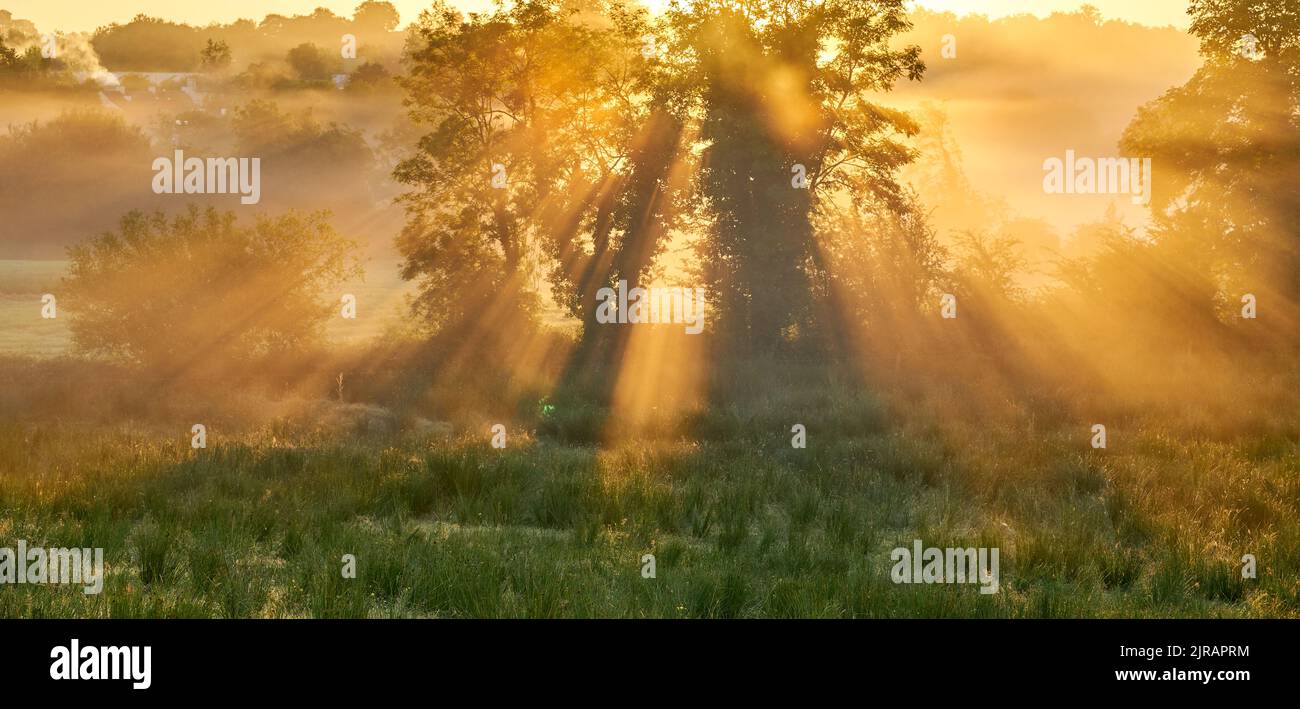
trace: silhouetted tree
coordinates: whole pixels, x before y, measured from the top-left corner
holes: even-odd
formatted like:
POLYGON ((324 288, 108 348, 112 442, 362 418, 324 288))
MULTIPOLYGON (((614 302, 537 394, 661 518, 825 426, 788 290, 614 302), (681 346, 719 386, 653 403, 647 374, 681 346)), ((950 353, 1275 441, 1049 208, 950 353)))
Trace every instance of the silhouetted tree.
POLYGON ((232 59, 229 45, 225 41, 209 39, 201 54, 201 63, 203 68, 210 71, 224 69, 230 65, 232 59))
POLYGON ((617 2, 581 11, 565 2, 530 1, 467 17, 439 2, 413 25, 415 41, 407 58, 409 73, 400 81, 408 93, 412 119, 431 131, 420 140, 416 154, 397 166, 395 177, 414 189, 403 197, 409 220, 397 244, 405 257, 404 277, 422 282, 416 309, 431 323, 457 322, 483 312, 532 312, 541 274, 551 275, 558 300, 576 314, 590 312, 588 296, 610 272, 610 244, 617 185, 628 169, 629 124, 645 112, 633 99, 636 72, 628 63, 630 54, 640 59, 636 20, 617 2), (589 237, 589 248, 578 244, 589 237))
MULTIPOLYGON (((1188 82, 1141 108, 1123 136, 1122 146, 1129 154, 1153 158, 1154 172, 1152 195, 1153 234, 1158 241, 1177 242, 1177 252, 1199 255, 1193 262, 1202 270, 1191 277, 1218 284, 1231 304, 1244 292, 1253 292, 1277 314, 1288 315, 1292 323, 1300 323, 1300 111, 1300 6, 1291 0, 1193 0, 1191 32, 1200 39, 1204 64, 1188 82)), ((1203 310, 1213 306, 1202 297, 1186 306, 1203 310)))
POLYGON ((400 21, 400 15, 391 2, 372 0, 367 0, 355 8, 353 19, 359 31, 365 33, 389 32, 395 29, 400 21))
POLYGON ((701 138, 705 143, 699 185, 711 223, 702 255, 706 280, 734 347, 769 355, 813 328, 814 294, 827 279, 815 245, 814 214, 842 202, 901 207, 904 199, 893 172, 911 159, 911 153, 893 137, 915 133, 915 124, 904 114, 874 104, 871 94, 889 90, 899 78, 919 79, 924 69, 917 47, 893 48, 889 39, 909 26, 901 0, 767 3, 699 0, 676 5, 669 15, 689 82, 696 89, 701 108, 701 138), (794 180, 802 174, 807 188, 796 188, 794 180))
POLYGON ((305 81, 321 81, 329 78, 331 70, 331 65, 324 52, 314 44, 304 43, 293 48, 287 53, 286 60, 300 78, 305 81))

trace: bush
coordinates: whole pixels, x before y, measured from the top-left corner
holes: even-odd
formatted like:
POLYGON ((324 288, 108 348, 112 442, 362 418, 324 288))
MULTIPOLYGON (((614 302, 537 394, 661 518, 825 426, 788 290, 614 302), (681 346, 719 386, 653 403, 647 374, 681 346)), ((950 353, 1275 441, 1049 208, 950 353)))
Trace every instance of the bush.
POLYGON ((71 264, 65 285, 74 343, 79 350, 161 367, 170 372, 298 349, 319 339, 324 321, 338 304, 333 295, 327 303, 324 296, 340 281, 360 274, 354 243, 337 235, 322 212, 308 215, 291 212, 278 217, 259 217, 253 226, 238 226, 234 214, 194 208, 169 220, 164 214, 129 213, 121 221, 118 229, 68 249, 71 264))

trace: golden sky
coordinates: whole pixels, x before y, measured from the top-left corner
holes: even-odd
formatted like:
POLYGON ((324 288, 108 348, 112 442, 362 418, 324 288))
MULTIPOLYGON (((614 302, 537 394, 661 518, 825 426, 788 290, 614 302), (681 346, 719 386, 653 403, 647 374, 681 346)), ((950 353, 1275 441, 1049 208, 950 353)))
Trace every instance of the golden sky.
MULTIPOLYGON (((139 13, 195 24, 230 21, 241 18, 260 19, 267 14, 306 14, 316 7, 325 7, 341 15, 349 15, 362 0, 224 0, 220 3, 207 0, 0 0, 0 9, 9 10, 16 17, 33 21, 42 30, 87 31, 112 22, 124 22, 139 13)), ((1072 11, 1084 3, 1079 0, 919 0, 918 4, 935 10, 950 10, 959 14, 978 13, 996 17, 1020 13, 1030 13, 1042 16, 1055 11, 1072 11)), ((1186 26, 1186 0, 1089 0, 1104 16, 1152 25, 1186 26)), ((405 23, 430 4, 427 0, 391 0, 401 13, 405 23)), ((489 8, 492 0, 452 0, 454 4, 470 10, 489 8)), ((655 7, 667 4, 667 0, 647 0, 648 5, 655 7)))

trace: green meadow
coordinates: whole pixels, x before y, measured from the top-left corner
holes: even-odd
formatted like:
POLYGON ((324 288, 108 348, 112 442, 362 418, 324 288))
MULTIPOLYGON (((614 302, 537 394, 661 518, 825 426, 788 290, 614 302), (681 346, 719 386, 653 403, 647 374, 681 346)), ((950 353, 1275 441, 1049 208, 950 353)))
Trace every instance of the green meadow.
MULTIPOLYGON (((622 440, 601 435, 611 411, 581 401, 552 404, 509 421, 506 449, 493 449, 485 419, 430 422, 406 416, 376 430, 364 417, 382 408, 328 402, 299 409, 249 396, 221 405, 206 449, 191 449, 189 423, 224 393, 140 392, 119 376, 100 378, 91 362, 63 359, 70 340, 62 322, 39 319, 39 293, 55 289, 63 266, 56 262, 3 262, 4 343, 11 351, 0 370, 0 540, 50 546, 103 546, 107 569, 103 593, 86 596, 79 586, 11 585, 0 591, 0 617, 1253 617, 1300 616, 1300 447, 1293 424, 1211 427, 1198 412, 1125 414, 1107 450, 1091 450, 1087 423, 1045 410, 1028 418, 956 423, 898 390, 868 397, 828 377, 761 377, 766 387, 733 405, 703 409, 622 440), (937 547, 995 546, 1001 550, 1000 592, 981 595, 978 584, 894 584, 890 551, 918 539, 937 547), (806 425, 808 447, 791 446, 792 420, 806 425), (1257 559, 1257 577, 1242 578, 1245 554, 1257 559), (355 580, 341 573, 348 554, 356 559, 355 580), (642 575, 647 553, 656 559, 653 579, 642 575)), ((363 303, 401 301, 398 282, 372 277, 356 287, 363 303)))
POLYGON ((1109 617, 1293 617, 1300 614, 1300 450, 1292 434, 1269 431, 1219 436, 1133 418, 1113 427, 1108 450, 1090 449, 1087 428, 1048 418, 1030 425, 952 426, 827 383, 811 396, 805 380, 740 407, 705 410, 675 430, 596 446, 580 442, 609 412, 556 409, 510 426, 506 449, 491 448, 487 423, 426 427, 405 424, 376 434, 346 420, 325 426, 286 414, 249 429, 227 422, 211 426, 206 450, 191 449, 187 419, 121 422, 17 421, 9 397, 0 431, 0 539, 58 546, 103 546, 108 570, 103 594, 86 596, 78 587, 14 585, 0 591, 0 615, 11 617, 1109 617), (889 552, 916 539, 937 547, 995 546, 1001 550, 1000 592, 983 596, 976 584, 894 584, 889 552), (792 448, 786 422, 798 414, 810 433, 807 449, 792 448), (1243 579, 1241 557, 1257 558, 1258 577, 1243 579), (356 557, 356 579, 343 578, 343 558, 356 557), (654 578, 643 577, 645 554, 655 555, 654 578))

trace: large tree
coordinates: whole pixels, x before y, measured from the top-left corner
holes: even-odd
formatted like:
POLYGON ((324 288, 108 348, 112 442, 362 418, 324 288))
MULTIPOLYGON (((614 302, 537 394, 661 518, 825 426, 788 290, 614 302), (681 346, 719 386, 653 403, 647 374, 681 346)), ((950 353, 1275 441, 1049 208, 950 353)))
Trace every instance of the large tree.
MULTIPOLYGON (((1294 318, 1300 311, 1300 158, 1300 6, 1292 0, 1193 0, 1190 6, 1191 32, 1200 39, 1203 65, 1188 82, 1140 109, 1121 141, 1127 154, 1152 158, 1154 174, 1151 205, 1155 239, 1177 252, 1195 256, 1196 273, 1186 274, 1185 280, 1212 280, 1223 290, 1218 296, 1232 306, 1243 292, 1254 292, 1275 314, 1289 308, 1294 318)), ((1192 307, 1208 308, 1204 295, 1192 307)))
POLYGON ((556 300, 580 317, 588 317, 596 284, 605 280, 612 266, 610 253, 621 183, 633 172, 631 154, 638 149, 637 124, 646 111, 636 59, 645 16, 617 1, 584 8, 579 3, 544 1, 517 2, 488 14, 464 15, 440 2, 419 17, 407 56, 407 75, 402 78, 412 119, 428 129, 413 155, 397 165, 396 179, 412 188, 403 198, 409 218, 397 245, 405 258, 403 276, 421 283, 415 307, 430 323, 447 324, 490 314, 531 311, 543 276, 549 276, 556 300))
POLYGON ((420 17, 408 53, 405 86, 413 119, 429 128, 413 156, 399 165, 395 176, 414 189, 404 197, 409 221, 399 241, 407 277, 422 282, 416 306, 432 322, 448 322, 529 303, 531 276, 546 272, 556 300, 584 322, 584 340, 593 341, 595 292, 623 278, 633 287, 646 278, 674 228, 706 234, 697 256, 713 308, 721 308, 727 331, 750 351, 771 352, 808 330, 815 306, 828 291, 826 264, 815 242, 831 211, 905 208, 894 171, 913 156, 897 139, 916 130, 908 116, 872 103, 871 93, 888 90, 901 78, 918 79, 923 69, 916 46, 894 50, 888 41, 908 26, 901 1, 759 2, 693 1, 673 6, 653 36, 644 10, 617 0, 585 6, 560 0, 515 1, 488 14, 464 16, 441 3, 420 17), (792 186, 796 168, 806 175, 806 190, 792 186))
POLYGON ((817 241, 817 226, 831 210, 901 208, 906 204, 894 173, 913 156, 897 138, 916 132, 915 124, 905 115, 874 103, 871 94, 887 91, 901 78, 919 79, 924 69, 917 46, 894 48, 889 41, 908 26, 902 0, 691 0, 675 4, 669 16, 693 86, 698 90, 704 148, 699 190, 711 225, 703 246, 704 274, 734 344, 753 353, 772 353, 815 328, 818 301, 837 310, 817 241))

